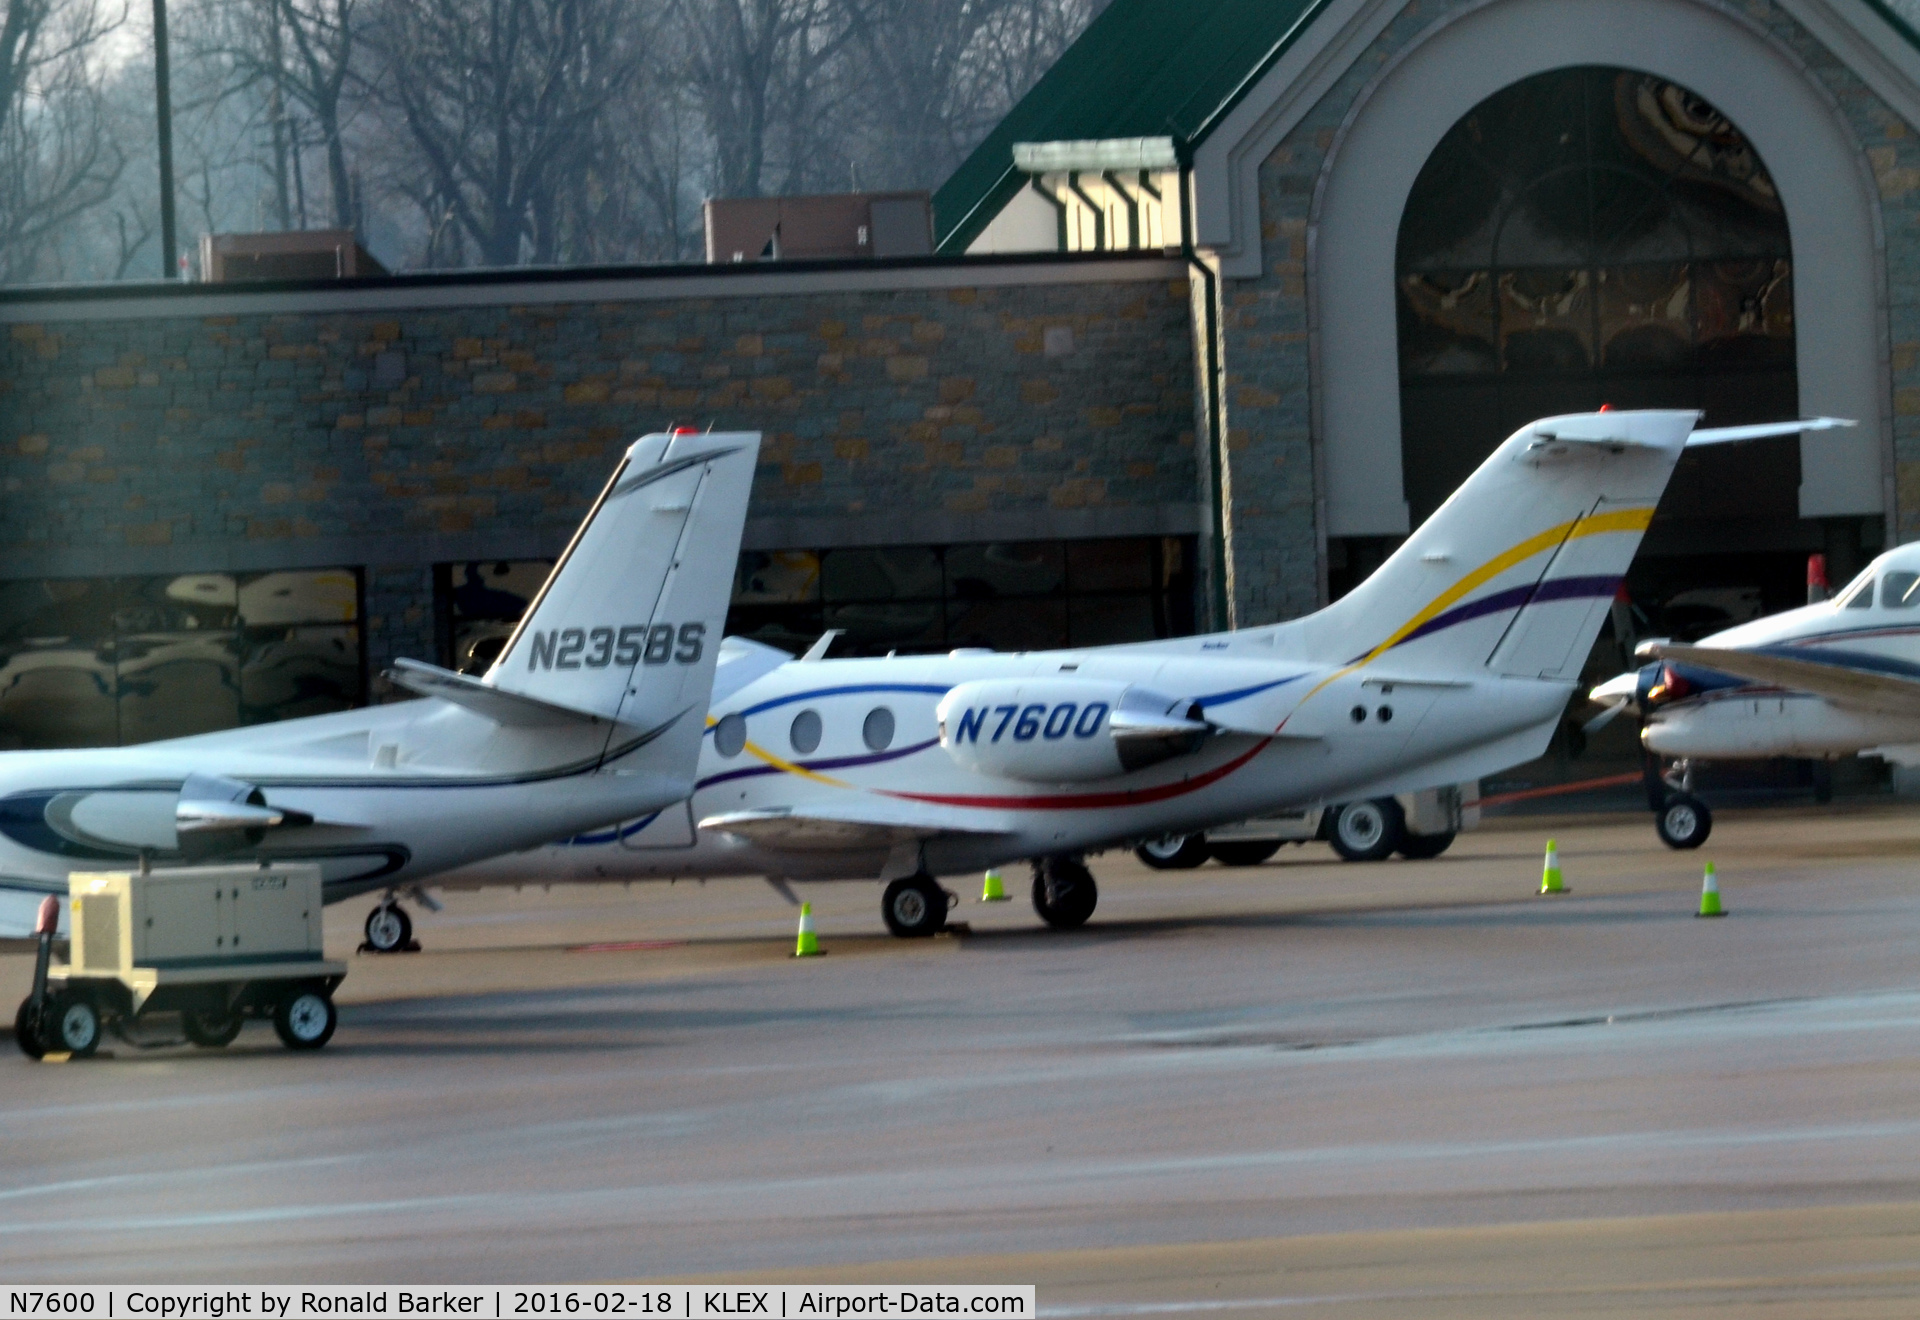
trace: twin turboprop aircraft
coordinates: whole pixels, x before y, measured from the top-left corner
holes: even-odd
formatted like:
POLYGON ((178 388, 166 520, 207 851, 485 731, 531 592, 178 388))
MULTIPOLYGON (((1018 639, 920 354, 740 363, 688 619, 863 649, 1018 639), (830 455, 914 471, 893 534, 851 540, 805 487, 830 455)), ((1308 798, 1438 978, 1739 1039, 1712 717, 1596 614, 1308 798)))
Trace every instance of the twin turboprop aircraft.
POLYGON ((490 673, 478 680, 404 660, 393 677, 425 699, 124 748, 0 754, 0 937, 28 936, 43 895, 66 892, 68 872, 208 860, 314 861, 321 865, 329 901, 372 890, 411 886, 452 867, 666 806, 692 791, 735 562, 758 451, 759 435, 674 432, 633 443, 490 673))
POLYGON ((1599 720, 1630 709, 1642 717, 1642 742, 1650 752, 1681 761, 1679 783, 1668 785, 1655 817, 1659 834, 1671 847, 1688 848, 1704 842, 1711 828, 1710 810, 1689 791, 1691 764, 1696 761, 1876 754, 1901 764, 1920 764, 1920 545, 1909 544, 1881 554, 1834 599, 1742 624, 1690 645, 1654 641, 1641 648, 1657 661, 1592 689, 1591 699, 1612 709, 1599 720))
POLYGON ((1596 634, 1684 448, 1835 426, 1829 419, 1697 431, 1694 411, 1606 411, 1542 419, 1516 432, 1368 579, 1336 603, 1295 621, 1207 636, 1053 652, 827 660, 735 646, 738 683, 723 681, 711 713, 692 800, 625 825, 450 874, 448 887, 532 881, 759 875, 774 881, 859 878, 886 882, 882 915, 896 935, 929 935, 943 927, 951 898, 935 878, 1032 858, 1034 908, 1056 928, 1085 923, 1098 898, 1084 853, 1145 838, 1187 833, 1289 807, 1378 797, 1481 777, 1540 755, 1555 730, 1596 634))

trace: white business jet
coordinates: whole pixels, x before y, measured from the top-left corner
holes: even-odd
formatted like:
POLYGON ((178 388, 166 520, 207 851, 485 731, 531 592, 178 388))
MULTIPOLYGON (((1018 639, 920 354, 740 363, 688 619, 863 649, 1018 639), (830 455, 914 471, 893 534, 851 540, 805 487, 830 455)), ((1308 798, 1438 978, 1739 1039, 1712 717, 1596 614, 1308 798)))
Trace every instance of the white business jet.
POLYGON ((329 901, 372 890, 393 891, 467 862, 606 824, 682 800, 692 791, 720 638, 759 444, 759 435, 677 433, 642 438, 628 450, 492 671, 480 680, 403 660, 392 676, 422 699, 126 748, 0 753, 0 936, 28 936, 42 896, 66 891, 69 871, 254 858, 319 863, 329 901))
POLYGON ((1834 599, 1744 623, 1688 645, 1654 640, 1639 649, 1656 661, 1593 688, 1590 698, 1610 709, 1588 724, 1589 729, 1628 709, 1642 717, 1641 742, 1651 753, 1679 760, 1678 775, 1667 786, 1655 816, 1658 833, 1673 848, 1698 847, 1711 831, 1711 811, 1689 789, 1695 762, 1780 757, 1824 758, 1855 754, 1877 754, 1900 764, 1920 764, 1920 544, 1909 544, 1881 554, 1834 599))
POLYGON ((928 935, 943 927, 951 898, 935 878, 1032 858, 1034 907, 1056 928, 1085 923, 1098 897, 1083 854, 1124 842, 1197 831, 1292 806, 1382 797, 1477 778, 1540 755, 1555 729, 1595 636, 1684 447, 1825 428, 1828 420, 1698 431, 1693 411, 1598 412, 1539 420, 1515 433, 1365 582, 1330 607, 1294 621, 1209 636, 1062 651, 834 660, 736 646, 741 683, 721 683, 692 801, 617 827, 449 875, 447 885, 760 874, 774 881, 857 878, 886 881, 882 916, 897 935, 928 935))

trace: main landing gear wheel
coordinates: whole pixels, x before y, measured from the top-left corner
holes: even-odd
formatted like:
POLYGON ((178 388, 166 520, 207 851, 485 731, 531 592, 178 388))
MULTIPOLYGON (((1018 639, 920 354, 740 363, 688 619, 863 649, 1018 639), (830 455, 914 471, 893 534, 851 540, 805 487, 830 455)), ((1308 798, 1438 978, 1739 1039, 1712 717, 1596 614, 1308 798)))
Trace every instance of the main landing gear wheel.
POLYGON ((42 1039, 49 1051, 64 1051, 76 1058, 88 1057, 94 1053, 101 1040, 101 1023, 98 1011, 91 1001, 79 995, 69 992, 53 998, 47 1003, 42 1028, 42 1039))
POLYGON ((374 908, 367 917, 364 928, 367 946, 373 951, 384 953, 405 951, 412 942, 411 918, 404 908, 390 900, 374 908))
POLYGON ((1711 832, 1712 818, 1710 811, 1704 802, 1688 794, 1674 794, 1668 798, 1656 815, 1656 831, 1665 845, 1677 850, 1687 850, 1697 848, 1705 842, 1711 832))
POLYGON ((1404 835, 1404 815, 1399 805, 1392 797, 1348 803, 1337 808, 1330 835, 1330 842, 1338 855, 1348 861, 1383 861, 1401 845, 1404 835))
POLYGON ((922 874, 895 880, 888 885, 883 895, 883 917, 890 932, 897 937, 908 938, 930 937, 945 927, 949 905, 950 894, 930 876, 922 874))
POLYGON ((243 1019, 239 1013, 222 1014, 218 1012, 196 1011, 189 1010, 182 1014, 182 1028, 187 1039, 195 1046, 208 1049, 223 1048, 236 1039, 243 1025, 243 1019))
POLYGON ((1158 870, 1178 870, 1191 869, 1202 865, 1209 857, 1209 847, 1203 834, 1169 835, 1143 842, 1135 850, 1136 857, 1148 867, 1158 870))
POLYGON ((27 996, 19 1005, 14 1022, 15 1041, 22 1053, 34 1060, 42 1059, 46 1051, 42 1038, 40 1016, 34 1010, 32 996, 27 996))
POLYGON ((1081 861, 1071 857, 1051 857, 1035 861, 1032 900, 1037 914, 1052 928, 1061 930, 1074 929, 1084 925, 1094 911, 1098 897, 1094 878, 1081 861))
POLYGON ((329 996, 319 990, 308 990, 297 993, 279 1004, 274 1015, 275 1030, 284 1045, 292 1050, 316 1050, 325 1045, 331 1037, 337 1025, 337 1011, 329 996))
POLYGON ((1279 840, 1269 841, 1247 841, 1214 843, 1206 846, 1212 857, 1223 865, 1231 867, 1247 867, 1259 865, 1277 853, 1281 845, 1279 840))
POLYGON ((1455 832, 1431 835, 1421 835, 1406 832, 1397 851, 1408 860, 1425 860, 1437 857, 1446 851, 1455 840, 1455 832))

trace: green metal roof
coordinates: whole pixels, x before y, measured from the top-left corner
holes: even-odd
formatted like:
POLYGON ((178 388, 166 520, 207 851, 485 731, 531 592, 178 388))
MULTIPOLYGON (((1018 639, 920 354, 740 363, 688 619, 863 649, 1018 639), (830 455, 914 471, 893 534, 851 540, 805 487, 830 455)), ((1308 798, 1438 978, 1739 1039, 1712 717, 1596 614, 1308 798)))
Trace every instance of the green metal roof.
MULTIPOLYGON (((1219 121, 1312 23, 1331 0, 1114 0, 942 186, 933 197, 937 251, 961 254, 1026 181, 1011 160, 1013 143, 1172 136, 1183 150, 1199 144, 1219 121)), ((1920 48, 1920 32, 1902 7, 1884 0, 1864 1, 1907 44, 1920 48)))
POLYGON ((942 252, 962 252, 1026 181, 1013 165, 1012 147, 1015 142, 1170 136, 1194 146, 1310 24, 1330 0, 1114 0, 933 196, 937 249, 942 252))

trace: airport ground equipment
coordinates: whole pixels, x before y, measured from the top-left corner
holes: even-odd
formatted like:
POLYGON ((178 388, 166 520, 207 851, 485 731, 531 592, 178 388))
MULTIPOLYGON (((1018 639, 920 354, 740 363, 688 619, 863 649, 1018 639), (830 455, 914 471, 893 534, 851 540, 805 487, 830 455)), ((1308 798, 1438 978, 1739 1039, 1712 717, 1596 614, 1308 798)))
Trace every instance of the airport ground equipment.
POLYGON ((1548 839, 1546 846, 1541 885, 1538 891, 1540 895, 1546 896, 1566 894, 1572 892, 1564 883, 1557 851, 1557 841, 1548 839))
POLYGON ((1705 864, 1702 891, 1697 916, 1703 918, 1721 917, 1726 915, 1719 890, 1715 865, 1710 861, 1705 864))
POLYGON ((207 1049, 231 1044, 248 1018, 270 1019, 287 1048, 306 1051, 326 1045, 338 1021, 331 995, 346 975, 346 964, 325 959, 322 944, 322 871, 312 863, 258 864, 156 869, 132 872, 74 873, 70 878, 70 962, 35 980, 41 1008, 30 1012, 34 996, 22 1005, 18 1022, 34 1029, 17 1035, 22 1050, 35 1057, 58 1051, 80 1058, 94 1053, 108 1030, 137 1046, 182 1038, 207 1049))
POLYGON ((1443 788, 1264 816, 1188 835, 1174 835, 1143 841, 1135 850, 1137 858, 1153 869, 1171 870, 1196 868, 1210 858, 1228 866, 1252 866, 1268 860, 1286 843, 1328 842, 1344 861, 1378 861, 1398 852, 1410 860, 1430 859, 1446 851, 1460 831, 1476 827, 1479 820, 1479 789, 1477 780, 1443 788))
POLYGON ((800 913, 794 957, 799 958, 818 956, 822 954, 814 924, 810 903, 803 903, 800 913))

